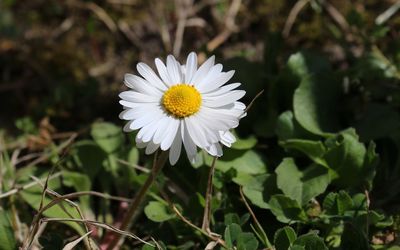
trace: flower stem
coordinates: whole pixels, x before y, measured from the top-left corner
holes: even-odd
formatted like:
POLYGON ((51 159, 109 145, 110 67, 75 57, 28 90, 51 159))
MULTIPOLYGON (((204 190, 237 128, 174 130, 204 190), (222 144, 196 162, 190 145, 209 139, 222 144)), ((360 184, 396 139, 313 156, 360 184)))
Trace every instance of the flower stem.
POLYGON ((211 203, 213 188, 213 180, 215 169, 215 164, 218 157, 214 157, 211 165, 209 174, 208 179, 207 188, 205 198, 205 205, 203 219, 202 226, 202 230, 205 230, 206 232, 210 232, 210 225, 211 207, 211 203))
MULTIPOLYGON (((168 158, 168 151, 163 151, 155 162, 154 161, 153 167, 148 177, 143 185, 131 201, 130 206, 125 216, 119 229, 125 232, 130 226, 132 219, 137 211, 143 200, 147 192, 152 185, 155 179, 165 164, 168 158)), ((113 250, 118 244, 121 238, 122 234, 116 234, 114 239, 112 240, 107 248, 109 250, 113 250)), ((124 238, 123 236, 122 242, 124 238)))

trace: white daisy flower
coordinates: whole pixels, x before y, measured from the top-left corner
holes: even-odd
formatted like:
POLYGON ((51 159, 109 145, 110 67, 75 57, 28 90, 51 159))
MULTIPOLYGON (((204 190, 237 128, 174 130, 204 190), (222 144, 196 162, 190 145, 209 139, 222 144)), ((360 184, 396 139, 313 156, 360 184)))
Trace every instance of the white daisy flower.
POLYGON ((131 90, 125 91, 120 94, 120 104, 124 107, 124 111, 120 113, 120 118, 129 121, 124 127, 124 131, 128 132, 139 129, 136 139, 137 147, 145 149, 146 154, 151 154, 159 148, 164 151, 169 150, 169 160, 172 166, 178 161, 181 151, 182 143, 190 161, 193 162, 197 153, 197 147, 206 150, 211 156, 222 156, 222 144, 229 147, 235 142, 236 138, 229 130, 238 126, 239 119, 245 116, 245 105, 237 101, 245 95, 245 90, 235 90, 241 83, 232 83, 224 86, 234 75, 234 71, 222 72, 222 64, 214 64, 215 56, 211 57, 198 68, 197 55, 193 51, 188 57, 185 65, 181 65, 172 55, 167 56, 166 66, 159 58, 155 59, 158 76, 146 63, 137 63, 137 70, 141 76, 130 74, 125 75, 124 82, 131 90))

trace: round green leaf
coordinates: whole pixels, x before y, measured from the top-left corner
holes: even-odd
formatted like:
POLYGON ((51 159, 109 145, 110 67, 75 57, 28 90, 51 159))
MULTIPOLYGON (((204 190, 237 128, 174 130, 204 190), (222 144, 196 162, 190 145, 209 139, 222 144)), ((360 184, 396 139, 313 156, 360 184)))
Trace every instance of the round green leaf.
POLYGON ((175 215, 170 213, 168 210, 168 207, 164 204, 158 201, 152 201, 145 207, 144 211, 147 217, 148 218, 153 221, 156 222, 161 222, 166 221, 175 217, 175 215))
POLYGON ((303 128, 317 135, 326 135, 330 132, 334 132, 338 130, 338 120, 336 116, 337 112, 337 103, 339 99, 340 91, 340 85, 331 79, 331 75, 328 76, 315 75, 304 78, 301 82, 300 85, 295 91, 293 103, 294 112, 296 120, 300 123, 303 128))
POLYGON ((308 167, 304 170, 300 171, 297 167, 293 159, 294 158, 285 158, 275 171, 277 175, 277 183, 278 187, 282 190, 284 194, 291 198, 295 200, 302 205, 306 204, 309 200, 320 194, 324 192, 330 182, 330 179, 328 171, 326 168, 319 165, 313 164, 308 167))
POLYGON ((279 195, 273 195, 270 200, 269 203, 270 208, 272 213, 276 216, 277 220, 281 222, 286 223, 298 221, 306 221, 307 217, 304 211, 295 200, 290 199, 290 198, 283 195, 277 194, 279 195))
POLYGON ((276 250, 287 250, 297 238, 296 232, 289 226, 285 226, 285 227, 279 229, 275 232, 274 239, 274 243, 276 250))
POLYGON ((109 153, 115 152, 118 148, 120 148, 124 141, 124 136, 123 136, 121 128, 111 123, 107 122, 100 122, 98 123, 94 123, 92 126, 91 130, 91 134, 96 143, 106 152, 109 153))
POLYGON ((234 144, 233 142, 232 147, 233 149, 242 150, 250 149, 252 148, 256 145, 257 141, 256 137, 255 136, 251 136, 245 139, 238 138, 238 139, 234 144))
MULTIPOLYGON (((321 238, 317 235, 313 233, 308 233, 310 234, 302 235, 295 240, 293 244, 296 245, 304 246, 304 249, 307 250, 328 250, 322 238, 321 238)), ((347 249, 351 249, 353 248, 349 248, 347 249)))

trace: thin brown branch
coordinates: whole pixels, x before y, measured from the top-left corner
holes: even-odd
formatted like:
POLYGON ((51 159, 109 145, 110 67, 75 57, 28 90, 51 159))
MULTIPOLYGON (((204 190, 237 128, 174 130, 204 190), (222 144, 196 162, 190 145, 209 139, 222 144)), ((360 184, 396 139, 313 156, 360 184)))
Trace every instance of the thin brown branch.
POLYGON ((244 113, 248 112, 248 111, 252 106, 254 103, 257 98, 258 100, 259 95, 260 97, 262 93, 263 95, 264 90, 261 90, 252 100, 246 108, 244 112, 244 113))
POLYGON ((207 187, 205 198, 205 205, 203 219, 202 226, 202 230, 204 230, 208 232, 211 232, 210 227, 211 207, 211 203, 213 188, 213 180, 215 169, 215 164, 218 157, 214 157, 211 165, 208 178, 207 187))
POLYGON ((323 1, 323 6, 329 15, 338 25, 341 29, 342 31, 346 32, 350 32, 349 24, 348 23, 344 16, 330 3, 327 1, 323 1))
POLYGON ((95 3, 93 2, 86 2, 74 0, 70 0, 66 3, 74 7, 82 8, 83 9, 87 9, 93 12, 106 26, 112 33, 116 33, 117 30, 117 26, 113 20, 107 12, 101 7, 95 3))
POLYGON ((283 37, 287 38, 288 37, 298 15, 303 8, 308 4, 310 0, 300 0, 296 2, 296 3, 293 7, 289 13, 288 17, 285 23, 284 28, 282 33, 283 37))
POLYGON ((166 200, 170 207, 178 217, 180 219, 186 224, 195 230, 201 233, 213 241, 214 241, 221 245, 222 247, 227 248, 227 246, 224 240, 216 234, 211 232, 208 232, 197 226, 188 219, 182 215, 178 208, 174 205, 169 197, 166 192, 165 192, 158 186, 161 196, 166 200))
POLYGON ((190 6, 191 1, 185 0, 175 0, 176 9, 176 13, 178 17, 178 21, 175 35, 175 39, 173 49, 173 53, 175 57, 179 57, 182 45, 184 32, 186 24, 188 13, 187 9, 188 10, 192 9, 191 8, 191 4, 190 6))
POLYGON ((127 161, 121 159, 117 159, 118 162, 122 164, 133 168, 141 171, 145 173, 149 173, 151 172, 150 169, 140 166, 136 164, 132 164, 127 161))
MULTIPOLYGON (((59 153, 63 150, 71 145, 78 135, 78 133, 73 133, 68 140, 67 140, 57 147, 55 151, 58 153, 59 153)), ((27 164, 26 166, 32 166, 47 160, 53 155, 54 155, 54 151, 52 151, 42 155, 42 156, 27 164)))
POLYGON ((235 23, 235 19, 241 5, 241 0, 233 0, 229 8, 226 16, 225 19, 223 31, 214 38, 208 43, 207 44, 207 48, 210 52, 214 50, 218 47, 229 38, 230 35, 237 30, 237 27, 235 23))
MULTIPOLYGON (((19 192, 30 188, 34 186, 39 185, 39 183, 35 181, 34 181, 19 187, 15 188, 8 191, 4 193, 0 194, 0 199, 10 196, 19 192)), ((51 176, 49 180, 50 180, 54 179, 58 177, 62 174, 61 172, 57 172, 51 176)), ((44 178, 43 182, 45 180, 44 178)))
MULTIPOLYGON (((262 227, 255 214, 251 208, 244 195, 242 188, 242 186, 239 186, 239 192, 242 199, 253 220, 256 225, 259 229, 260 231, 261 229, 263 233, 264 231, 262 227)), ((266 239, 266 243, 268 247, 268 249, 273 249, 272 245, 269 240, 265 234, 266 239)))
POLYGON ((134 239, 138 240, 143 243, 154 247, 154 245, 150 244, 150 243, 143 240, 137 236, 129 232, 121 230, 105 223, 100 222, 96 221, 83 219, 65 218, 43 218, 42 217, 41 222, 73 222, 82 223, 99 227, 108 230, 112 231, 118 234, 130 237, 134 239))
MULTIPOLYGON (((34 180, 38 182, 38 184, 42 186, 42 187, 45 191, 45 193, 47 193, 51 195, 56 198, 59 198, 63 196, 59 194, 53 190, 46 188, 45 184, 42 184, 40 180, 37 178, 33 176, 30 177, 34 179, 34 180)), ((66 198, 65 197, 64 201, 70 204, 76 210, 79 215, 79 216, 81 219, 85 219, 83 215, 83 213, 78 205, 74 202, 66 198)), ((71 218, 75 218, 74 217, 65 207, 63 203, 58 203, 58 204, 63 211, 71 218)), ((90 239, 84 241, 88 248, 91 249, 93 248, 91 247, 90 239)), ((84 228, 86 232, 89 232, 89 230, 86 224, 84 224, 84 228)))

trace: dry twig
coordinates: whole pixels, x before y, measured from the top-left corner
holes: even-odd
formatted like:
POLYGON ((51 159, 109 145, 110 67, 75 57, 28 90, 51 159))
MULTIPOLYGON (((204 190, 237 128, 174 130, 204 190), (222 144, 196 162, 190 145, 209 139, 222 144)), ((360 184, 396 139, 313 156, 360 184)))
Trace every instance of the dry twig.
POLYGON ((138 240, 143 243, 154 247, 155 246, 143 240, 137 236, 129 232, 121 230, 105 223, 102 223, 97 221, 81 219, 67 218, 43 218, 39 221, 42 223, 43 222, 72 222, 83 223, 88 225, 92 225, 98 227, 111 231, 112 231, 118 234, 130 237, 134 239, 138 240))
POLYGON ((214 38, 208 43, 207 42, 207 47, 208 51, 213 51, 229 38, 230 35, 237 30, 237 27, 235 23, 235 19, 241 5, 241 0, 233 0, 228 10, 227 14, 225 18, 224 27, 223 31, 214 38))
POLYGON ((293 7, 289 13, 287 20, 286 20, 282 34, 286 39, 289 35, 295 21, 298 15, 303 8, 308 4, 310 0, 300 0, 296 2, 296 3, 293 7))

